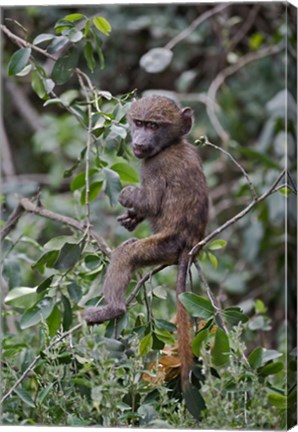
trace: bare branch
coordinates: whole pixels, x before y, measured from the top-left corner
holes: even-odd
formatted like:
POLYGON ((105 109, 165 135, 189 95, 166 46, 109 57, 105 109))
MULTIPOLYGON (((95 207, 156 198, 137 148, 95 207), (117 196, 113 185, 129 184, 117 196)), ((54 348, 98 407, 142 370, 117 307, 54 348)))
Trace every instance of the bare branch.
POLYGON ((24 210, 21 204, 19 203, 18 205, 10 216, 5 226, 1 229, 0 234, 0 239, 1 239, 5 238, 16 225, 18 221, 24 212, 24 210))
POLYGON ((164 48, 171 50, 179 43, 184 39, 190 35, 196 28, 206 20, 225 9, 231 5, 229 3, 225 3, 217 6, 205 12, 193 21, 189 26, 170 41, 166 44, 164 48))
POLYGON ((254 207, 274 192, 276 187, 280 181, 284 176, 286 171, 284 169, 279 175, 275 181, 268 190, 261 195, 255 199, 246 207, 243 210, 227 221, 208 235, 202 240, 193 247, 189 254, 192 257, 204 246, 211 240, 227 228, 242 218, 254 207))
MULTIPOLYGON (((8 222, 4 228, 0 232, 1 239, 3 238, 13 229, 21 215, 23 211, 29 212, 66 225, 84 233, 86 230, 86 226, 78 221, 74 219, 67 216, 61 215, 46 209, 40 205, 32 203, 28 198, 22 198, 17 208, 10 218, 8 222)), ((90 231, 89 234, 92 239, 96 241, 98 247, 106 256, 110 256, 111 250, 103 239, 94 231, 90 231)))
POLYGON ((198 140, 198 142, 203 141, 202 143, 203 147, 204 145, 208 145, 220 151, 230 158, 234 163, 241 171, 245 177, 247 181, 253 197, 255 200, 257 197, 256 191, 255 189, 252 182, 249 177, 247 173, 240 163, 236 161, 236 159, 227 151, 208 141, 207 137, 203 137, 198 140))
MULTIPOLYGON (((209 99, 216 103, 216 98, 218 90, 227 78, 249 63, 265 57, 271 55, 278 54, 284 47, 283 43, 278 45, 266 47, 256 52, 252 52, 248 54, 241 57, 237 63, 230 66, 221 71, 212 82, 208 90, 207 95, 209 99)), ((223 127, 220 122, 216 114, 216 107, 211 104, 207 104, 207 112, 211 122, 217 133, 220 137, 224 145, 229 141, 229 135, 223 127)))
POLYGON ((51 59, 55 61, 57 60, 57 58, 46 51, 42 49, 37 46, 32 44, 18 36, 11 32, 5 25, 1 24, 0 25, 0 29, 15 43, 20 47, 29 47, 34 50, 51 59))

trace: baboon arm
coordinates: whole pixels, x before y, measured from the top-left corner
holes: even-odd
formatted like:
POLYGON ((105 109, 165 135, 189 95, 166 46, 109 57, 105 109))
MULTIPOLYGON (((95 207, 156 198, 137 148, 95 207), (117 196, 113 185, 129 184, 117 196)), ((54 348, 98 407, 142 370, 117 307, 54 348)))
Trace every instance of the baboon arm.
POLYGON ((130 186, 126 187, 120 192, 119 199, 120 204, 127 208, 131 208, 136 212, 137 218, 141 220, 149 216, 154 216, 158 214, 160 210, 165 189, 165 181, 163 178, 159 178, 151 178, 149 182, 144 183, 141 188, 130 186))

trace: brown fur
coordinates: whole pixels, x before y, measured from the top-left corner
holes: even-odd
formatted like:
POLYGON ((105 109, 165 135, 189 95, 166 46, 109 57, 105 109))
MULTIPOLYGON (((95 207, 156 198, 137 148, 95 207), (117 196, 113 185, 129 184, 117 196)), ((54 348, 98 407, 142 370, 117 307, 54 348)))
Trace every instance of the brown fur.
POLYGON ((185 290, 188 251, 203 238, 208 215, 208 196, 205 178, 202 170, 201 163, 197 150, 182 137, 191 129, 191 111, 188 107, 182 110, 169 98, 154 95, 134 102, 128 115, 132 133, 132 145, 135 155, 142 160, 141 173, 141 187, 129 186, 123 189, 119 197, 119 202, 129 210, 118 218, 121 224, 131 232, 141 220, 147 218, 152 226, 153 235, 142 240, 133 239, 120 245, 113 253, 104 284, 105 306, 90 308, 84 312, 84 317, 89 324, 99 323, 116 317, 125 312, 125 292, 134 271, 143 266, 161 264, 179 264, 177 287, 177 317, 179 352, 182 364, 182 388, 187 387, 192 361, 189 328, 189 316, 178 299, 178 295, 185 290))

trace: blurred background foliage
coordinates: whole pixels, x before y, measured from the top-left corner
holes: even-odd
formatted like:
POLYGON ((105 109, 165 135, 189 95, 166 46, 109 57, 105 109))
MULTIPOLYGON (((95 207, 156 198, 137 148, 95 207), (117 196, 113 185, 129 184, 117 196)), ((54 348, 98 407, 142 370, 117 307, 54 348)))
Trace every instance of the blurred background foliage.
MULTIPOLYGON (((203 135, 232 154, 248 173, 259 195, 268 189, 285 165, 289 167, 292 178, 296 179, 296 90, 297 86, 296 51, 296 11, 284 2, 272 3, 233 3, 204 22, 173 47, 170 60, 168 47, 191 23, 214 6, 205 4, 105 5, 94 7, 44 7, 2 7, 2 23, 14 33, 32 42, 39 34, 52 34, 57 21, 70 14, 78 13, 90 17, 103 16, 113 28, 110 35, 101 34, 97 41, 101 48, 95 60, 81 51, 77 66, 88 75, 97 89, 107 92, 102 98, 102 107, 118 116, 118 129, 99 124, 98 149, 104 149, 99 164, 107 177, 94 179, 94 198, 91 203, 92 229, 100 234, 112 248, 130 236, 115 220, 121 210, 119 205, 112 206, 120 186, 137 181, 138 163, 131 157, 124 116, 133 90, 137 96, 159 92, 172 96, 183 105, 192 106, 196 120, 189 138, 192 143, 203 135), (214 126, 208 112, 208 96, 213 84, 222 77, 216 96, 219 109, 216 114, 229 140, 224 141, 214 126), (257 57, 257 53, 267 47, 283 47, 273 55, 257 57), (249 55, 255 58, 232 73, 227 72, 249 55), (123 165, 128 161, 131 169, 123 173, 123 165), (116 179, 111 177, 117 170, 120 177, 116 179), (162 48, 157 57, 154 48, 162 48), (113 188, 111 194, 107 190, 107 184, 113 188), (119 98, 111 101, 109 94, 119 98), (284 43, 287 38, 287 52, 284 43)), ((201 264, 213 292, 221 305, 238 305, 252 318, 246 333, 246 340, 252 350, 258 343, 268 349, 285 350, 286 342, 295 347, 295 329, 288 323, 295 322, 296 260, 296 201, 293 193, 288 198, 277 192, 220 235, 227 241, 226 249, 215 251, 215 261, 202 260, 201 264), (257 311, 257 301, 266 306, 257 311)), ((3 145, 2 168, 2 219, 6 220, 17 204, 20 196, 33 196, 40 190, 40 200, 46 208, 83 221, 85 216, 83 184, 74 184, 85 163, 72 170, 86 144, 86 130, 73 114, 59 103, 49 102, 48 97, 40 99, 32 87, 30 75, 19 77, 7 75, 7 67, 16 48, 12 40, 1 34, 3 69, 2 75, 3 124, 1 140, 3 145), (70 170, 70 177, 65 177, 66 169, 70 170)), ((3 244, 3 272, 2 283, 4 295, 17 287, 35 287, 54 274, 37 261, 48 250, 60 248, 78 240, 78 236, 58 223, 26 213, 3 244), (45 244, 61 235, 68 235, 51 248, 45 244)), ((200 150, 210 191, 210 217, 208 232, 218 227, 251 201, 250 190, 241 172, 231 160, 213 148, 201 145, 200 150)), ((100 284, 106 260, 91 247, 81 266, 74 271, 72 283, 61 295, 57 331, 62 321, 64 331, 77 321, 77 310, 100 293, 95 290, 100 284)), ((154 317, 170 320, 175 312, 175 270, 167 269, 152 279, 154 317)), ((56 84, 55 91, 68 107, 76 100, 84 103, 75 74, 66 82, 56 84)), ((12 309, 5 304, 4 334, 20 336, 19 320, 25 308, 12 309)), ((50 73, 54 62, 34 52, 46 72, 50 73)), ((23 332, 38 346, 38 331, 29 328, 23 332)), ((145 223, 136 229, 136 236, 145 237, 150 231, 145 223)), ((200 293, 198 278, 193 271, 193 284, 200 293)), ((30 360, 23 359, 23 370, 30 360)))

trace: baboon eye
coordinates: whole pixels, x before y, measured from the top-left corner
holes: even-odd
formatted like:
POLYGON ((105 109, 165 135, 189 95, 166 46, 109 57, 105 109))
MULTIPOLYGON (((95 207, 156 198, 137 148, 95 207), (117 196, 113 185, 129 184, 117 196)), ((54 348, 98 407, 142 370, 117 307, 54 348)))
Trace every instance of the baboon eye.
POLYGON ((140 120, 135 120, 134 122, 136 127, 143 127, 143 122, 140 120))
POLYGON ((159 129, 157 128, 159 127, 158 123, 154 122, 149 122, 148 125, 149 128, 153 130, 159 129))

